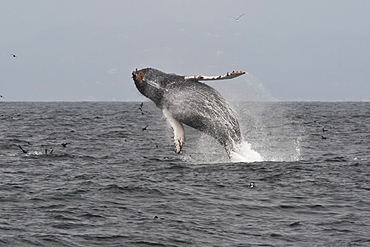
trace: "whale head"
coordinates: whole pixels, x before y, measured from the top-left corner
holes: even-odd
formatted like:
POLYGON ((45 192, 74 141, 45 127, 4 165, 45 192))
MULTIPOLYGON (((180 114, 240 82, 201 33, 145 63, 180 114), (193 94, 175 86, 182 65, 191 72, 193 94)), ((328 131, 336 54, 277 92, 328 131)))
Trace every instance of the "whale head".
POLYGON ((141 94, 152 100, 156 105, 160 107, 162 103, 163 95, 166 91, 166 87, 171 83, 179 81, 184 80, 185 77, 172 74, 168 74, 156 69, 150 68, 145 68, 140 70, 136 70, 132 72, 132 77, 134 81, 135 85, 141 94))

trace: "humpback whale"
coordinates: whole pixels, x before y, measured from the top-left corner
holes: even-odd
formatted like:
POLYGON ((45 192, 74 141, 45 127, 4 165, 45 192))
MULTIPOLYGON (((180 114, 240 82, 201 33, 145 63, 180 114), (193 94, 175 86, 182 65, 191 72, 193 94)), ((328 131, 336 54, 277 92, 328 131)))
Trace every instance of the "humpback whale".
POLYGON ((157 107, 161 109, 164 117, 173 131, 173 136, 174 152, 180 153, 184 144, 185 139, 184 124, 212 136, 219 143, 224 147, 229 158, 231 157, 231 152, 236 152, 239 144, 243 142, 239 124, 234 112, 220 93, 210 86, 200 81, 230 79, 245 74, 245 72, 233 72, 218 76, 187 76, 165 73, 159 70, 151 68, 145 68, 140 70, 136 70, 132 72, 132 77, 139 92, 154 102, 157 107))

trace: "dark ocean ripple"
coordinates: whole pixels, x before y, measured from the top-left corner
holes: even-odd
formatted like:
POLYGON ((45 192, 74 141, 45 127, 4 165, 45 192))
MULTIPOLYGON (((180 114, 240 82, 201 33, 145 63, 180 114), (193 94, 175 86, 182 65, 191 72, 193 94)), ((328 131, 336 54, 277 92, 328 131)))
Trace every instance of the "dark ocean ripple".
POLYGON ((263 158, 262 162, 228 162, 224 150, 210 138, 186 127, 186 142, 182 154, 176 155, 172 150, 171 135, 157 108, 149 102, 144 102, 143 112, 139 108, 140 103, 85 102, 77 103, 28 103, 0 102, 0 246, 370 246, 370 103, 351 102, 341 103, 292 102, 288 103, 239 103, 234 106, 239 115, 244 137, 263 158), (28 152, 23 153, 19 145, 28 152))

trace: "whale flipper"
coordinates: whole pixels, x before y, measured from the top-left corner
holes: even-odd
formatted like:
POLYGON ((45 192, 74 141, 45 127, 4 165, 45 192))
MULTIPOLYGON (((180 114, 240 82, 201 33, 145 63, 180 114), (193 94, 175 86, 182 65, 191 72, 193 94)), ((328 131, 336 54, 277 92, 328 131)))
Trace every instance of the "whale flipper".
POLYGON ((164 108, 162 111, 165 119, 168 124, 172 129, 174 132, 173 140, 174 146, 174 150, 176 153, 180 153, 185 139, 185 134, 183 126, 179 121, 174 118, 167 108, 164 108))
POLYGON ((246 73, 247 72, 238 71, 234 71, 230 73, 226 73, 225 75, 213 76, 205 76, 201 75, 195 76, 184 76, 185 80, 192 79, 201 80, 199 81, 212 80, 218 80, 231 79, 242 75, 246 73))

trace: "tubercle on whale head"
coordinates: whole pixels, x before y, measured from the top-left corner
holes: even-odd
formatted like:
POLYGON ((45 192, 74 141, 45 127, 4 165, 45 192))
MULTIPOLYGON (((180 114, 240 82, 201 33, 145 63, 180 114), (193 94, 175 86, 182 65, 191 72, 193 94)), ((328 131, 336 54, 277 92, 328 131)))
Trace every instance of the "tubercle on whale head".
POLYGON ((138 82, 142 82, 145 75, 142 71, 138 71, 136 68, 136 70, 132 72, 132 77, 135 82, 138 81, 138 82))

